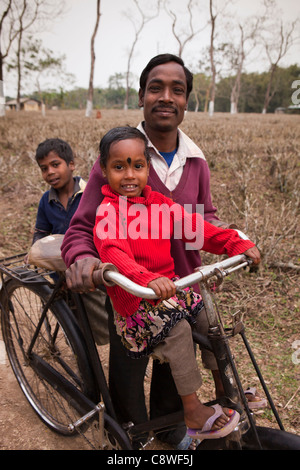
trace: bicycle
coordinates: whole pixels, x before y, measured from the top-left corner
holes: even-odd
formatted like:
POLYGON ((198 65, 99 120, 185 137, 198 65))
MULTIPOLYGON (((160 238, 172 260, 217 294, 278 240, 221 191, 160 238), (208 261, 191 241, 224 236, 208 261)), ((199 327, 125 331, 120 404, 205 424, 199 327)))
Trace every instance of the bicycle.
MULTIPOLYGON (((80 433, 86 438, 93 449, 133 450, 133 440, 146 433, 150 435, 148 442, 152 440, 151 434, 170 430, 183 421, 183 413, 179 412, 153 419, 141 424, 123 423, 118 422, 110 396, 108 386, 81 296, 66 290, 64 274, 60 272, 56 281, 51 277, 58 272, 24 265, 24 253, 0 260, 0 268, 2 283, 0 294, 1 322, 3 338, 10 363, 17 380, 28 401, 43 422, 54 431, 65 436, 70 436, 80 433)), ((196 449, 300 449, 300 436, 285 431, 246 337, 244 324, 240 318, 235 318, 231 328, 225 328, 212 298, 211 283, 221 284, 226 276, 249 265, 249 261, 243 254, 216 263, 198 268, 195 272, 174 282, 179 290, 198 282, 210 325, 208 338, 193 332, 194 342, 215 352, 226 395, 221 399, 206 404, 219 403, 237 410, 241 416, 240 422, 230 435, 220 439, 202 441, 196 449), (230 338, 240 334, 276 419, 279 429, 256 426, 254 417, 249 409, 230 347, 230 338)), ((156 298, 153 290, 135 284, 106 264, 102 270, 94 273, 94 283, 99 286, 101 278, 117 284, 135 295, 145 298, 156 298)), ((147 449, 147 443, 141 443, 140 448, 147 449)))

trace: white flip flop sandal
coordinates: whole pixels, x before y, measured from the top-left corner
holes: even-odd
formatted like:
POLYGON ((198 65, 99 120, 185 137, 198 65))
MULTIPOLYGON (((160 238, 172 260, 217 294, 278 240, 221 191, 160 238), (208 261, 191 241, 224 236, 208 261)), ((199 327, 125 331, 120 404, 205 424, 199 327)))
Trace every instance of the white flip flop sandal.
MULTIPOLYGON (((260 398, 260 400, 248 400, 248 406, 250 410, 252 410, 264 408, 267 406, 267 400, 264 398, 260 398)), ((252 397, 256 397, 256 388, 254 387, 249 387, 248 389, 244 390, 244 393, 247 398, 247 396, 248 394, 254 396, 252 397)))
POLYGON ((202 429, 187 428, 187 433, 191 438, 200 440, 201 441, 205 439, 217 439, 226 436, 232 432, 235 428, 239 422, 240 416, 238 412, 234 410, 232 415, 231 415, 229 420, 221 429, 211 430, 214 423, 220 416, 224 414, 223 408, 218 404, 212 406, 215 410, 215 412, 205 423, 202 429))

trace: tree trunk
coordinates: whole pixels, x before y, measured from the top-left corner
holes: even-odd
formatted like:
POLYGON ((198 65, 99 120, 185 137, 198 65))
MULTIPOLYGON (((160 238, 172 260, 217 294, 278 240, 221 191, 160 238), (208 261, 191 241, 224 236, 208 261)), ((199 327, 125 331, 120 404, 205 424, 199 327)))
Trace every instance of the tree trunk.
POLYGON ((22 31, 23 32, 21 29, 19 36, 18 44, 17 59, 17 73, 18 77, 17 82, 17 90, 16 107, 16 111, 20 111, 21 107, 20 103, 21 95, 21 61, 20 57, 21 53, 22 35, 22 31))
POLYGON ((211 73, 210 93, 209 110, 209 116, 213 116, 214 111, 215 91, 216 73, 216 69, 214 61, 214 42, 215 26, 216 16, 218 15, 213 15, 213 7, 212 0, 210 0, 210 8, 211 28, 210 47, 210 51, 211 73))
POLYGON ((230 113, 233 114, 237 114, 237 103, 235 101, 231 101, 230 113))
POLYGON ((3 80, 0 80, 0 117, 4 117, 5 115, 5 98, 4 93, 3 80))
POLYGON ((5 100, 4 91, 3 72, 3 59, 1 51, 0 52, 0 117, 4 117, 5 115, 5 100))
POLYGON ((93 106, 93 99, 89 99, 88 97, 86 105, 86 117, 90 117, 92 116, 93 106))
POLYGON ((4 91, 3 72, 3 63, 2 54, 0 50, 0 117, 4 117, 5 115, 5 100, 4 91))
MULTIPOLYGON (((1 48, 1 40, 0 43, 0 117, 4 117, 5 115, 5 97, 4 92, 3 71, 3 60, 8 54, 12 41, 11 37, 5 53, 1 48)), ((9 0, 8 4, 7 5, 7 9, 3 12, 2 17, 0 23, 0 37, 1 39, 3 28, 3 23, 11 8, 12 4, 12 0, 9 0)))
POLYGON ((99 24, 101 14, 100 11, 100 0, 97 0, 97 13, 96 22, 93 34, 91 40, 91 66, 90 73, 89 86, 87 99, 86 110, 86 117, 91 117, 93 108, 93 81, 94 77, 95 57, 94 44, 99 24))
POLYGON ((231 114, 236 114, 238 111, 238 104, 240 92, 241 69, 242 68, 239 68, 235 82, 231 92, 231 111, 230 109, 231 114))
POLYGON ((242 56, 239 65, 234 85, 232 89, 231 96, 231 114, 236 114, 238 111, 238 103, 240 94, 241 84, 241 78, 243 65, 244 59, 244 53, 242 50, 242 56))
POLYGON ((264 106, 263 107, 262 114, 264 114, 266 113, 270 102, 274 94, 275 93, 271 93, 271 88, 272 84, 275 74, 277 67, 277 65, 276 64, 272 64, 271 66, 269 83, 268 84, 265 96, 264 106))

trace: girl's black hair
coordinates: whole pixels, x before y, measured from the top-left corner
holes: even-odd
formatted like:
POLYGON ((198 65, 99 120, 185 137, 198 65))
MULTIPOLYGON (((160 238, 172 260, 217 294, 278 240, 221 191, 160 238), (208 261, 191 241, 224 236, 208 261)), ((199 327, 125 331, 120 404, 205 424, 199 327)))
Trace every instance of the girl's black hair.
POLYGON ((134 139, 139 139, 143 141, 145 145, 145 150, 144 154, 148 164, 150 161, 150 155, 147 143, 147 140, 144 134, 136 128, 128 126, 118 127, 112 129, 106 133, 103 137, 100 142, 99 148, 100 154, 100 164, 105 168, 108 160, 110 148, 113 143, 118 142, 123 140, 134 139))
POLYGON ((61 139, 57 138, 51 138, 47 139, 39 144, 36 150, 35 158, 37 162, 45 157, 52 151, 55 153, 68 164, 72 161, 74 161, 74 157, 73 152, 69 144, 61 139))

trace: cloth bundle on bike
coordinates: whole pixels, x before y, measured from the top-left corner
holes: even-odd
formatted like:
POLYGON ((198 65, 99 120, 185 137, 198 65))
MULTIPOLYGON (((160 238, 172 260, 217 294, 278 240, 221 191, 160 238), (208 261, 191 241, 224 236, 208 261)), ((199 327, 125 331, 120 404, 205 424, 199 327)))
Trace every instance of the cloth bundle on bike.
POLYGON ((64 236, 60 234, 56 234, 54 235, 50 235, 40 239, 35 242, 30 249, 28 255, 28 263, 35 266, 43 268, 60 272, 64 272, 66 270, 66 266, 61 256, 61 246, 64 236))
MULTIPOLYGON (((28 264, 58 272, 64 272, 67 268, 61 256, 61 246, 64 236, 60 234, 56 234, 47 236, 36 241, 31 247, 29 251, 27 260, 28 264)), ((110 263, 101 263, 95 274, 95 284, 110 286, 114 284, 103 277, 106 270, 118 272, 118 269, 110 263)))

